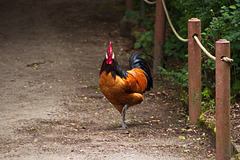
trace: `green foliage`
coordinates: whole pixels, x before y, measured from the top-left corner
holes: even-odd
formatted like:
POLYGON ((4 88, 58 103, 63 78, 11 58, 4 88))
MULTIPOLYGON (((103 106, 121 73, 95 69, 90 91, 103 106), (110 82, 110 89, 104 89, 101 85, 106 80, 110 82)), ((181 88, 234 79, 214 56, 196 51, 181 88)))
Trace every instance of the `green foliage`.
POLYGON ((203 107, 202 110, 202 112, 205 112, 209 110, 210 109, 215 109, 215 99, 212 99, 213 94, 210 88, 207 87, 206 86, 202 92, 202 101, 201 103, 203 107))
POLYGON ((165 44, 165 54, 168 56, 173 56, 181 59, 185 62, 187 62, 187 44, 185 43, 183 43, 177 39, 175 35, 172 34, 168 36, 166 41, 165 44))
POLYGON ((144 48, 144 50, 148 53, 150 53, 154 46, 154 40, 153 42, 154 33, 151 29, 150 31, 146 31, 142 32, 136 31, 134 33, 135 37, 137 37, 136 41, 134 45, 134 48, 140 49, 138 48, 144 48))
MULTIPOLYGON (((185 39, 187 36, 187 20, 193 18, 197 18, 201 20, 202 35, 202 42, 208 51, 214 55, 215 51, 215 41, 222 39, 228 39, 231 43, 231 57, 234 61, 231 65, 231 91, 232 97, 236 99, 240 97, 240 49, 240 0, 225 0, 221 1, 215 0, 200 0, 202 1, 188 0, 186 1, 180 0, 169 1, 167 6, 171 20, 178 33, 185 39)), ((208 58, 203 52, 202 57, 202 95, 204 110, 208 108, 214 108, 215 104, 215 62, 208 58)), ((154 43, 154 17, 155 11, 153 6, 146 5, 146 10, 147 15, 152 15, 141 20, 145 26, 145 30, 134 32, 137 39, 135 44, 135 48, 141 48, 149 53, 153 49, 154 43)), ((168 23, 166 23, 166 28, 165 57, 172 56, 180 59, 187 64, 187 59, 188 55, 187 50, 187 43, 184 43, 178 40, 172 32, 168 23)), ((159 74, 164 76, 166 79, 170 80, 172 84, 179 85, 181 90, 182 97, 187 97, 187 69, 183 68, 180 72, 172 71, 167 71, 166 69, 159 67, 159 74)), ((140 1, 135 0, 136 8, 139 8, 140 1)), ((181 98, 184 103, 187 102, 186 98, 181 98)), ((140 19, 140 15, 136 16, 140 19)))
POLYGON ((235 98, 239 95, 240 85, 240 80, 236 80, 233 84, 231 90, 231 91, 233 98, 235 98))
POLYGON ((181 140, 185 140, 189 137, 187 136, 180 136, 179 137, 181 140))
POLYGON ((145 28, 143 30, 139 31, 134 31, 133 34, 136 38, 136 41, 134 45, 134 48, 139 49, 141 48, 146 52, 150 54, 153 49, 154 45, 154 20, 147 17, 140 19, 140 16, 138 12, 134 12, 130 10, 126 10, 125 14, 127 19, 132 18, 136 21, 138 21, 142 22, 143 26, 145 26, 145 28))
POLYGON ((232 87, 231 91, 235 98, 236 97, 240 95, 240 88, 239 81, 240 69, 239 65, 240 61, 240 54, 239 56, 240 48, 240 0, 235 0, 235 2, 228 6, 224 5, 221 7, 220 11, 220 15, 216 17, 213 17, 211 22, 210 23, 209 28, 208 26, 205 30, 207 34, 208 35, 214 38, 213 39, 213 40, 217 40, 221 38, 228 39, 231 43, 231 54, 234 60, 234 62, 232 65, 232 87))
POLYGON ((215 61, 209 58, 203 54, 204 55, 202 59, 202 63, 201 67, 202 71, 201 77, 202 81, 202 101, 206 101, 205 102, 204 106, 206 107, 207 104, 213 99, 214 99, 215 95, 215 61), (209 96, 207 96, 206 91, 208 91, 209 96), (204 92, 205 90, 205 94, 204 92))
POLYGON ((236 0, 238 3, 231 5, 228 7, 225 6, 225 5, 221 7, 220 14, 221 15, 217 17, 213 17, 211 22, 210 23, 209 28, 208 26, 205 30, 207 33, 207 35, 213 37, 215 41, 221 38, 227 39, 228 40, 232 42, 232 47, 233 53, 237 48, 239 49, 240 48, 240 44, 234 42, 240 41, 240 31, 239 33, 240 26, 239 28, 240 22, 240 0, 236 0))
POLYGON ((135 22, 136 21, 140 18, 140 16, 138 12, 135 12, 131 10, 126 10, 125 13, 127 19, 128 19, 132 18, 135 22))
POLYGON ((240 54, 239 56, 240 48, 240 0, 235 0, 235 3, 232 4, 228 6, 224 5, 221 7, 220 11, 220 15, 216 17, 213 17, 211 22, 210 23, 209 28, 208 26, 205 30, 206 34, 207 35, 214 38, 211 39, 213 39, 212 44, 217 40, 221 38, 228 39, 231 43, 231 54, 234 60, 234 62, 232 65, 232 94, 235 96, 240 95, 240 87, 238 79, 240 78, 240 69, 239 65, 240 61, 240 54))
POLYGON ((171 81, 173 85, 177 84, 183 87, 187 88, 188 86, 188 72, 186 68, 181 69, 180 72, 170 71, 170 72, 163 68, 159 66, 159 68, 158 66, 159 72, 157 72, 161 75, 162 75, 166 76, 164 77, 166 80, 170 80, 171 81))
POLYGON ((205 90, 202 91, 202 96, 206 98, 210 98, 212 94, 212 91, 208 88, 207 87, 203 89, 205 90))
POLYGON ((181 72, 170 71, 167 71, 167 70, 159 66, 158 68, 159 70, 158 74, 161 75, 163 75, 165 79, 170 81, 173 84, 171 85, 179 86, 180 88, 180 99, 184 106, 185 105, 188 103, 188 89, 187 91, 188 85, 188 72, 187 68, 183 68, 179 71, 181 72))
MULTIPOLYGON (((181 36, 187 35, 187 20, 191 18, 195 17, 201 20, 202 36, 202 44, 206 47, 208 51, 214 55, 215 50, 214 46, 216 41, 220 39, 228 39, 231 43, 231 56, 235 61, 230 65, 232 66, 231 75, 231 94, 236 98, 240 96, 240 81, 239 83, 240 75, 240 53, 239 55, 240 49, 240 0, 226 0, 222 1, 212 0, 205 0, 199 1, 191 0, 185 1, 179 0, 175 0, 170 2, 167 7, 174 26, 181 36)), ((214 107, 215 103, 214 99, 215 93, 215 62, 202 54, 202 86, 203 94, 202 96, 204 101, 202 105, 210 108, 214 107)), ((175 43, 178 41, 173 35, 171 30, 168 35, 167 41, 165 44, 165 53, 168 55, 180 58, 186 60, 186 54, 185 44, 175 43)))

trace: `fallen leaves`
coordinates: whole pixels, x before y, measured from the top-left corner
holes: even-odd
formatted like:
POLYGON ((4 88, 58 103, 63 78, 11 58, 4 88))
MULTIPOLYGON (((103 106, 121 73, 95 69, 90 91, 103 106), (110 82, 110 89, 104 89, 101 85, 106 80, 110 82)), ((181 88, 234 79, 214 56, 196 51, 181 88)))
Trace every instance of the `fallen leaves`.
POLYGON ((36 62, 28 64, 27 63, 27 67, 38 67, 40 65, 48 63, 53 63, 55 61, 49 60, 47 61, 40 62, 36 62))
POLYGON ((42 64, 45 64, 47 62, 34 62, 36 63, 27 64, 27 67, 37 67, 42 64))
POLYGON ((147 94, 150 96, 154 96, 152 97, 161 96, 163 93, 165 95, 166 92, 164 91, 162 92, 155 92, 157 93, 151 92, 147 94))
POLYGON ((180 139, 183 140, 187 139, 187 136, 179 136, 180 139))

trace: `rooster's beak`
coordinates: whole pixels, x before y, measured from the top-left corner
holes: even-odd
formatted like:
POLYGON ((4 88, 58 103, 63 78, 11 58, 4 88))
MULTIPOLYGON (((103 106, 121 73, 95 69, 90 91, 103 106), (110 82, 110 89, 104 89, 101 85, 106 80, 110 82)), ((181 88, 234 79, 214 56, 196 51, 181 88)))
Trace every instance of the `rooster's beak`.
POLYGON ((114 58, 114 54, 113 51, 111 55, 111 53, 106 53, 106 63, 108 64, 112 64, 114 58))

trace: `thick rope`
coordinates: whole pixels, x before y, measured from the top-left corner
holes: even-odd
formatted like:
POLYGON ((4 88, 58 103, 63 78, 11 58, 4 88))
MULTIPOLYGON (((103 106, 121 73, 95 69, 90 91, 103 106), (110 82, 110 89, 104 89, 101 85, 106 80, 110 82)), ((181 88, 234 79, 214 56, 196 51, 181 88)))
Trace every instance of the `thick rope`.
POLYGON ((234 61, 233 59, 226 57, 222 57, 221 60, 225 62, 230 63, 234 61))
POLYGON ((194 38, 196 42, 205 54, 210 58, 214 60, 216 60, 216 57, 215 57, 209 53, 206 49, 201 43, 196 35, 192 37, 194 38))
POLYGON ((151 2, 147 0, 144 0, 146 3, 152 5, 156 4, 156 0, 155 2, 151 2))
MULTIPOLYGON (((166 7, 165 2, 166 1, 162 0, 163 7, 167 18, 170 26, 175 35, 180 41, 184 42, 188 42, 188 39, 184 39, 181 37, 179 35, 176 31, 172 23, 170 18, 166 7)), ((156 0, 155 2, 149 2, 148 0, 144 0, 146 3, 151 5, 156 4, 156 0)))
POLYGON ((179 35, 176 31, 174 27, 168 14, 167 8, 166 7, 165 2, 166 1, 162 0, 163 7, 167 18, 171 28, 175 35, 180 41, 184 42, 188 42, 188 39, 184 39, 181 37, 179 35))
MULTIPOLYGON (((214 60, 216 60, 216 57, 212 55, 211 56, 211 52, 210 54, 206 49, 201 43, 196 35, 192 37, 194 38, 196 42, 205 54, 210 58, 214 60)), ((222 57, 221 60, 225 62, 230 63, 234 61, 233 59, 226 57, 222 57)))

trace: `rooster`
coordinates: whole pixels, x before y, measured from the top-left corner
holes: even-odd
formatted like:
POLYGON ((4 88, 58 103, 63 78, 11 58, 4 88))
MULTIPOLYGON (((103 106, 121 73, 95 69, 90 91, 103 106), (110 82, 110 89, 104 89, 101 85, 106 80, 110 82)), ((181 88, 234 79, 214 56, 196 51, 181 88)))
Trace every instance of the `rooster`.
POLYGON ((153 81, 151 75, 151 73, 146 61, 142 58, 138 58, 145 53, 135 53, 130 56, 129 61, 129 65, 131 70, 125 71, 120 67, 117 61, 111 46, 111 42, 110 42, 106 56, 102 64, 100 72, 99 82, 99 86, 101 91, 110 102, 122 115, 122 129, 126 129, 128 127, 125 123, 125 117, 126 111, 129 107, 134 105, 139 104, 143 101, 143 92, 150 90, 153 86, 153 81))

